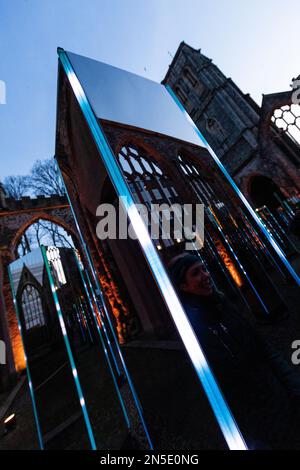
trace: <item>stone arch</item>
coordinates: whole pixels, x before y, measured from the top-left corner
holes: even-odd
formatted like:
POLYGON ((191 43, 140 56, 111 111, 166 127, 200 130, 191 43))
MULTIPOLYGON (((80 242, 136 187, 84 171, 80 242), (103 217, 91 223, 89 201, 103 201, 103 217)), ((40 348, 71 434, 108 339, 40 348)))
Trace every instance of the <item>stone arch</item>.
POLYGON ((280 184, 281 188, 286 187, 286 193, 287 197, 299 194, 300 186, 300 178, 298 171, 300 165, 299 154, 299 145, 296 141, 292 139, 290 134, 285 131, 281 131, 271 119, 275 110, 279 110, 283 106, 292 105, 292 95, 293 91, 286 91, 286 92, 264 95, 261 108, 259 127, 259 153, 261 158, 269 168, 270 172, 275 182, 276 175, 273 166, 277 165, 283 175, 284 181, 280 184))
POLYGON ((149 156, 160 169, 171 184, 174 185, 181 195, 182 201, 191 202, 194 196, 187 186, 181 181, 181 174, 178 170, 177 165, 177 156, 181 150, 185 152, 189 157, 202 166, 205 172, 206 164, 194 155, 192 151, 183 150, 182 143, 175 140, 170 141, 167 149, 160 146, 160 142, 150 138, 146 139, 144 136, 140 136, 135 134, 125 133, 117 142, 115 146, 115 155, 117 157, 122 148, 125 147, 135 146, 141 150, 141 157, 144 150, 145 154, 145 157, 149 156))
POLYGON ((0 387, 5 387, 8 382, 7 375, 12 376, 15 370, 18 372, 25 368, 25 362, 22 342, 20 336, 12 298, 10 284, 8 274, 8 266, 16 257, 15 252, 18 241, 27 228, 40 219, 51 221, 66 230, 73 238, 76 248, 80 249, 79 241, 72 215, 68 204, 64 196, 53 196, 49 198, 40 196, 36 198, 24 197, 19 201, 9 198, 6 199, 7 205, 5 210, 0 211, 0 289, 4 295, 0 298, 0 327, 1 337, 6 338, 8 355, 8 362, 7 367, 0 372, 0 387))
POLYGON ((202 159, 200 159, 198 155, 197 155, 191 151, 189 151, 185 148, 183 146, 179 146, 178 149, 176 157, 179 155, 185 156, 183 157, 188 160, 192 163, 196 165, 197 165, 198 170, 199 168, 208 179, 210 176, 210 174, 215 173, 214 169, 209 164, 207 160, 207 162, 202 159))
POLYGON ((154 143, 150 143, 146 141, 144 137, 140 137, 140 136, 129 133, 125 133, 118 141, 115 148, 115 153, 116 157, 124 146, 128 146, 133 145, 138 147, 144 150, 145 152, 153 157, 160 166, 160 167, 168 172, 169 168, 170 168, 169 164, 168 159, 164 153, 157 150, 154 143))
MULTIPOLYGON (((273 122, 273 118, 274 112, 285 106, 291 106, 295 105, 292 100, 293 91, 285 91, 287 92, 276 93, 265 95, 263 97, 260 116, 259 131, 259 137, 261 152, 262 156, 266 152, 267 154, 267 148, 274 139, 274 129, 277 130, 276 138, 278 139, 282 134, 289 136, 289 145, 288 143, 290 157, 296 166, 298 166, 297 158, 294 157, 294 153, 298 154, 299 148, 299 144, 293 139, 291 135, 287 130, 283 131, 273 122)), ((299 117, 296 125, 298 128, 299 117)))
MULTIPOLYGON (((168 147, 166 148, 161 145, 161 139, 155 137, 128 132, 125 131, 116 141, 114 147, 114 152, 116 156, 118 155, 123 146, 135 145, 145 151, 148 155, 152 157, 161 169, 167 175, 169 179, 179 190, 183 200, 189 203, 193 195, 189 189, 181 180, 181 175, 177 167, 174 163, 176 163, 177 155, 182 151, 191 159, 203 167, 203 171, 207 171, 212 172, 212 168, 207 169, 209 165, 200 158, 199 157, 199 148, 195 149, 194 153, 192 147, 189 152, 186 147, 183 146, 181 141, 174 139, 168 141, 168 147)), ((207 159, 207 154, 202 155, 207 159)))
POLYGON ((54 215, 50 214, 46 212, 39 212, 32 216, 29 212, 28 218, 20 228, 17 231, 13 237, 8 248, 13 257, 19 240, 29 227, 35 223, 40 219, 52 222, 57 225, 61 227, 73 237, 75 241, 79 243, 78 239, 78 235, 74 228, 61 217, 58 217, 54 215))
POLYGON ((292 91, 288 91, 284 92, 276 93, 265 95, 263 95, 263 99, 261 109, 260 130, 263 136, 266 138, 270 131, 271 119, 273 114, 275 110, 283 106, 292 104, 292 91))

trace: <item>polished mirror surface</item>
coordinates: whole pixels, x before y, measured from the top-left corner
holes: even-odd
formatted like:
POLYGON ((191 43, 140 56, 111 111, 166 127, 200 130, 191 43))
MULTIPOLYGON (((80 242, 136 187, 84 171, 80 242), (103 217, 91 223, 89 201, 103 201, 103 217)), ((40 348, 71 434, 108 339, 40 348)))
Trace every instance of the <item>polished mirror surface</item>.
MULTIPOLYGON (((299 299, 299 289, 288 267, 290 262, 280 254, 266 230, 262 230, 222 168, 207 150, 188 138, 178 129, 176 135, 162 132, 158 135, 150 125, 140 120, 135 129, 126 119, 107 119, 102 116, 100 107, 96 113, 98 121, 91 111, 89 101, 93 107, 99 94, 98 106, 102 103, 101 91, 88 80, 98 83, 100 66, 90 66, 88 59, 81 61, 82 71, 68 53, 80 82, 75 79, 69 63, 60 55, 66 76, 62 70, 61 81, 69 81, 69 93, 66 100, 73 112, 69 117, 69 138, 72 143, 72 151, 57 159, 62 171, 72 209, 80 230, 84 233, 86 252, 91 252, 91 269, 95 284, 94 289, 105 311, 104 320, 114 355, 120 358, 124 374, 131 391, 135 390, 154 448, 162 449, 231 448, 269 449, 296 448, 299 442, 298 422, 299 370, 291 360, 291 345, 298 327, 296 306, 299 299), (149 212, 152 203, 204 205, 204 243, 200 246, 185 233, 181 237, 173 232, 166 239, 162 220, 158 219, 159 235, 153 238, 150 225, 143 222, 134 203, 143 204, 149 212), (122 206, 135 237, 101 237, 99 229, 100 204, 111 204, 119 215, 122 206), (127 197, 127 202, 120 206, 119 197, 127 197), (196 243, 193 249, 187 247, 187 241, 196 243)), ((104 107, 124 101, 126 110, 129 105, 122 80, 112 81, 111 96, 104 107)), ((147 108, 142 105, 152 95, 145 85, 138 114, 147 116, 147 108)), ((140 91, 138 81, 132 81, 131 93, 137 102, 140 91)), ((161 120, 166 119, 163 99, 160 115, 158 94, 158 113, 161 120)), ((172 107, 177 119, 182 110, 172 107)), ((103 82, 110 81, 103 71, 103 82)))
POLYGON ((156 132, 174 137, 189 142, 201 145, 201 141, 193 131, 189 124, 176 108, 176 106, 163 85, 110 65, 69 52, 67 55, 97 117, 102 120, 106 120, 120 123, 143 129, 147 129, 156 132))
POLYGON ((101 316, 101 310, 95 300, 95 294, 90 281, 90 276, 82 261, 79 251, 68 248, 49 247, 46 252, 54 281, 57 295, 65 325, 76 370, 76 374, 79 380, 91 428, 97 449, 118 449, 130 442, 130 436, 132 425, 124 404, 124 399, 119 391, 124 380, 109 353, 109 349, 103 329, 103 322, 101 316))
POLYGON ((36 424, 38 433, 40 437, 40 446, 46 449, 71 449, 75 447, 86 449, 90 448, 88 437, 77 392, 74 383, 72 371, 55 305, 52 294, 51 284, 47 274, 41 249, 37 249, 10 264, 11 284, 27 363, 29 386, 33 407, 36 412, 36 424))

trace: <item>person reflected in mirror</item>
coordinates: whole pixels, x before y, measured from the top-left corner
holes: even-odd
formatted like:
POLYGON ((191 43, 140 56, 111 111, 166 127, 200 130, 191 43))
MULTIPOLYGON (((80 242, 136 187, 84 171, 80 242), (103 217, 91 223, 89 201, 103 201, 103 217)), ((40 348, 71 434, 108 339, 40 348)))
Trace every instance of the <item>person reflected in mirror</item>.
POLYGON ((278 351, 262 338, 225 295, 214 287, 211 276, 198 256, 190 253, 184 253, 173 258, 169 264, 169 272, 187 316, 214 374, 250 448, 257 449, 279 449, 299 447, 300 437, 295 416, 299 417, 300 389, 300 376, 284 359, 278 351))

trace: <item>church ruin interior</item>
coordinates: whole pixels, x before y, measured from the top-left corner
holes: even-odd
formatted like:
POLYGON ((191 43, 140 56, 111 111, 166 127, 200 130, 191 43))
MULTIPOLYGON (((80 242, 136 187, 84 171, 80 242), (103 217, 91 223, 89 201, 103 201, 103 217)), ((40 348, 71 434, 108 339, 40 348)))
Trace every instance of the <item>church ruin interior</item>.
MULTIPOLYGON (((4 386, 26 371, 28 384, 27 403, 35 449, 262 449, 299 448, 300 434, 288 385, 276 379, 265 365, 268 356, 283 372, 287 361, 291 369, 291 381, 299 374, 297 367, 290 364, 291 346, 299 331, 300 247, 296 229, 290 229, 299 205, 299 181, 291 166, 300 167, 298 136, 300 113, 288 103, 287 93, 265 96, 261 110, 201 53, 182 43, 161 85, 150 80, 59 48, 56 146, 55 158, 65 186, 66 198, 50 202, 37 200, 35 209, 30 201, 23 201, 24 218, 21 231, 14 226, 18 208, 8 211, 3 195, 1 214, 10 224, 10 244, 4 252, 2 278, 6 316, 0 327, 9 340, 9 362, 1 380, 4 386), (195 328, 172 276, 172 260, 189 252, 209 275, 214 291, 220 294, 221 310, 234 305, 236 312, 225 311, 241 325, 239 337, 230 337, 224 322, 221 333, 208 324, 209 338, 195 328), (204 219, 203 235, 197 244, 197 223, 192 219, 193 238, 183 230, 180 236, 164 237, 163 213, 157 220, 158 232, 154 238, 135 207, 141 203, 150 211, 153 204, 202 206, 204 219), (63 227, 73 241, 67 247, 44 243, 28 251, 23 234, 33 222, 45 218, 63 227), (135 237, 97 237, 97 207, 110 204, 118 217, 124 210, 126 227, 130 226, 135 237), (259 351, 248 349, 250 330, 272 346, 272 352, 257 342, 259 351), (223 357, 214 352, 214 340, 223 344, 225 353, 223 357), (220 109, 225 103, 231 107, 224 121, 220 109), (210 89, 211 82, 217 91, 210 89)), ((183 225, 175 210, 169 217, 170 226, 183 225)), ((0 445, 13 445, 8 434, 0 445)))

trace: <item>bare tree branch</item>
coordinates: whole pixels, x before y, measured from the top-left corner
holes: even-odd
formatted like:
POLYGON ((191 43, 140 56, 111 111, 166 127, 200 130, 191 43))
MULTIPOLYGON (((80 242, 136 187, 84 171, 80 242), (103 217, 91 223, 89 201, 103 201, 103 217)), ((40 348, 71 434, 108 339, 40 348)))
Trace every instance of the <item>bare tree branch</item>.
POLYGON ((24 176, 17 175, 13 176, 8 176, 4 178, 3 186, 6 193, 8 197, 11 197, 17 200, 21 199, 21 198, 27 194, 29 190, 31 185, 30 180, 28 176, 24 176))
POLYGON ((43 161, 37 160, 33 166, 30 177, 30 184, 33 191, 35 195, 41 195, 50 196, 55 194, 60 195, 64 195, 65 193, 64 186, 62 181, 54 159, 48 159, 43 161))

